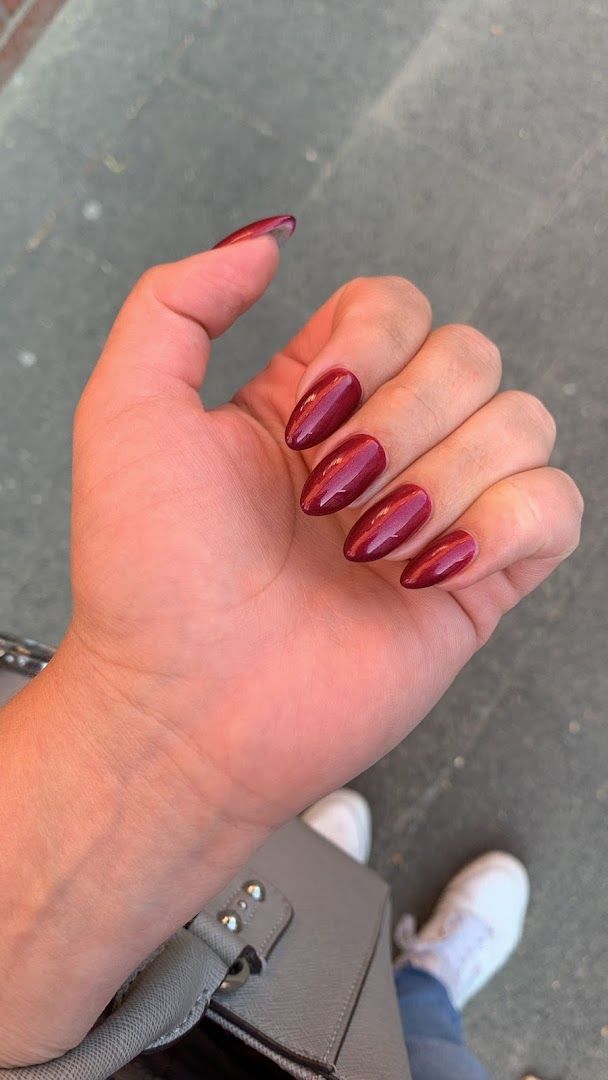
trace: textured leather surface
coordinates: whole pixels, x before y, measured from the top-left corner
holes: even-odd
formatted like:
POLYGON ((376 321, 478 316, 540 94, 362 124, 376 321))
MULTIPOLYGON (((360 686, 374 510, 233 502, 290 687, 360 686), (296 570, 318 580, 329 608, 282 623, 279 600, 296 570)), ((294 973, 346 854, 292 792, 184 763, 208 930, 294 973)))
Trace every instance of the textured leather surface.
POLYGON ((390 904, 387 903, 376 951, 350 1024, 338 1055, 336 1067, 337 1076, 350 1080, 381 1080, 400 1077, 404 1080, 410 1076, 392 969, 390 935, 390 904))
MULTIPOLYGON (((374 1048, 374 1059, 384 1080, 401 1080, 408 1075, 406 1054, 400 1023, 395 1024, 396 1007, 388 947, 388 886, 374 872, 360 866, 297 820, 277 832, 256 855, 255 866, 263 879, 271 876, 286 894, 294 898, 295 917, 287 933, 280 939, 263 974, 226 999, 214 998, 209 1015, 270 1045, 283 1057, 282 1064, 286 1071, 288 1059, 321 1074, 330 1072, 339 1059, 355 1007, 358 1011, 358 1042, 367 1037, 374 1048), (368 995, 361 992, 370 972, 371 964, 374 976, 368 995), (384 980, 375 969, 384 964, 384 980), (383 932, 384 949, 377 949, 383 932)), ((344 1058, 343 1080, 370 1080, 370 1073, 357 1069, 354 1049, 344 1058)))
POLYGON ((336 1080, 340 1080, 331 1069, 325 1069, 322 1073, 317 1066, 309 1067, 292 1060, 286 1059, 282 1053, 266 1045, 262 1040, 251 1033, 245 1032, 235 1024, 226 1018, 215 1014, 214 1021, 240 1039, 253 1049, 282 1068, 287 1075, 294 1077, 298 1080, 322 1080, 330 1076, 336 1080))

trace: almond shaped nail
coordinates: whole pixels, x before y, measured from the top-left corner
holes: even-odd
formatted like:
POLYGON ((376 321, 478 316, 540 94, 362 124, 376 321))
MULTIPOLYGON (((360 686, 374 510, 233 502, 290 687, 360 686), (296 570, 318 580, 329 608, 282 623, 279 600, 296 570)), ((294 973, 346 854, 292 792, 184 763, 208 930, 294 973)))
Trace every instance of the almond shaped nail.
POLYGON ((430 496, 422 487, 413 483, 406 483, 395 489, 367 510, 359 519, 348 534, 344 546, 345 557, 351 561, 358 562, 372 561, 383 557, 395 549, 424 525, 431 515, 432 507, 430 496))
POLYGON ((369 485, 384 471, 387 461, 385 452, 378 440, 369 435, 359 434, 346 440, 327 455, 316 467, 310 475, 303 488, 300 501, 301 509, 309 515, 318 516, 328 514, 342 509, 364 492, 369 485))
POLYGON ((454 576, 470 564, 477 554, 479 546, 471 534, 464 530, 455 530, 435 540, 409 562, 401 576, 401 586, 410 589, 418 589, 432 586, 454 576))
POLYGON ((276 215, 268 218, 258 220, 243 227, 230 234, 214 245, 214 250, 250 239, 254 239, 264 235, 272 235, 280 247, 292 236, 296 226, 296 218, 292 215, 276 215))
POLYGON ((354 374, 343 368, 335 368, 326 372, 298 401, 286 425, 285 438, 287 445, 292 449, 297 451, 314 446, 335 432, 345 420, 353 414, 361 401, 362 391, 360 383, 354 374))

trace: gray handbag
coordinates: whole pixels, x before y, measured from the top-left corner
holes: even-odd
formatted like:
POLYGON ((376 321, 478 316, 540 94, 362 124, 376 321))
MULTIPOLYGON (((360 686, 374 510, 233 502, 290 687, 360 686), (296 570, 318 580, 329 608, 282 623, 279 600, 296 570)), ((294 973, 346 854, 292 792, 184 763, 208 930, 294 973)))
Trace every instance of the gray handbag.
MULTIPOLYGON (((249 864, 187 925, 156 950, 123 985, 102 1018, 77 1047, 49 1063, 1 1071, 20 1080, 102 1080, 154 1075, 144 1067, 127 1065, 140 1055, 166 1047, 184 1036, 204 1016, 290 1076, 308 1080, 330 1077, 340 1080, 407 1080, 410 1074, 393 983, 390 959, 390 902, 388 886, 373 871, 356 863, 296 819, 282 828, 265 843, 249 864)), ((0 638, 0 703, 47 663, 53 651, 28 640, 0 638)), ((201 1061, 201 1080, 210 1075, 201 1061)))

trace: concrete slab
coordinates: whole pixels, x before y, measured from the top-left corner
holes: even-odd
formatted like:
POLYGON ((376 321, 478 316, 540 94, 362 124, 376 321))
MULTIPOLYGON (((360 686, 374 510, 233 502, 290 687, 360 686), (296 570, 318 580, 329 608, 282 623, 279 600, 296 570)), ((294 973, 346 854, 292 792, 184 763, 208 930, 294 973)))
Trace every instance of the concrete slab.
POLYGON ((448 157, 376 122, 372 113, 361 119, 328 176, 312 189, 300 213, 300 231, 315 252, 323 271, 322 276, 311 259, 288 263, 289 293, 313 308, 348 275, 394 273, 413 279, 431 299, 436 323, 463 320, 477 305, 489 282, 502 268, 539 218, 544 203, 503 187, 472 172, 465 163, 448 157))
POLYGON ((113 141, 111 155, 90 170, 57 230, 69 243, 88 248, 134 279, 151 264, 176 258, 208 246, 237 227, 242 221, 272 213, 277 205, 286 208, 299 203, 317 175, 318 167, 306 161, 295 144, 286 146, 199 96, 195 89, 167 80, 154 88, 136 116, 113 141), (238 189, 234 184, 234 176, 240 177, 238 189))
POLYGON ((209 97, 247 115, 253 124, 276 135, 282 142, 295 143, 308 159, 325 161, 342 145, 345 132, 400 68, 417 45, 441 6, 436 0, 408 5, 352 3, 347 0, 316 0, 281 11, 274 0, 243 0, 236 4, 222 4, 208 27, 179 61, 181 75, 197 84, 209 97))
POLYGON ((384 109, 387 120, 438 149, 455 153, 459 158, 511 184, 543 195, 552 191, 592 141, 602 134, 608 91, 605 75, 605 43, 608 30, 606 10, 599 4, 554 5, 543 2, 528 5, 520 0, 493 0, 482 5, 474 2, 462 5, 456 19, 456 9, 447 4, 447 17, 440 15, 425 45, 425 71, 419 64, 416 80, 406 79, 403 91, 392 94, 384 109))
POLYGON ((169 5, 138 0, 123 4, 116 0, 97 5, 94 0, 69 0, 44 35, 42 43, 31 52, 26 62, 5 88, 2 107, 35 121, 52 132, 60 144, 74 147, 88 155, 98 154, 105 141, 117 134, 137 111, 152 89, 176 63, 183 50, 212 18, 217 5, 210 0, 176 0, 169 5))
POLYGON ((0 127, 0 152, 2 163, 2 245, 0 251, 0 282, 10 273, 14 264, 24 257, 28 249, 36 246, 52 225, 54 217, 71 195, 71 185, 76 184, 87 160, 76 151, 59 145, 55 135, 41 128, 33 121, 20 118, 6 120, 0 127))

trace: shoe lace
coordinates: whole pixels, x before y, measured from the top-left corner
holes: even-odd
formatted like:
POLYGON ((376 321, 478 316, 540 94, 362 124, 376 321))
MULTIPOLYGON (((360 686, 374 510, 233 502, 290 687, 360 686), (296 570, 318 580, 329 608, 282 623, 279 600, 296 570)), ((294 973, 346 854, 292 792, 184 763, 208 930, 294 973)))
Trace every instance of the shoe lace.
POLYGON ((475 954, 479 952, 493 935, 493 929, 471 912, 461 911, 452 911, 440 922, 433 937, 421 938, 416 934, 416 922, 413 916, 408 914, 403 916, 396 926, 394 936, 395 943, 402 953, 398 963, 411 961, 416 967, 416 959, 420 960, 431 955, 441 961, 449 971, 453 979, 461 982, 463 977, 474 978, 478 973, 479 967, 474 961, 475 954))

